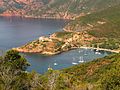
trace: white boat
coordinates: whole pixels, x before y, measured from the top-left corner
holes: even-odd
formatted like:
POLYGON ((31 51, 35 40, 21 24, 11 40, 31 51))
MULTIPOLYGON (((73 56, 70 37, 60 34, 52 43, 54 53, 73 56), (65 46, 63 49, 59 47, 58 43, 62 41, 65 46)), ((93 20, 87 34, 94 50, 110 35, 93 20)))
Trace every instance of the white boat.
POLYGON ((100 55, 102 53, 98 52, 95 52, 95 54, 100 55))
POLYGON ((55 63, 54 63, 55 66, 59 64, 55 63))
POLYGON ((99 51, 97 48, 96 51, 99 51))
POLYGON ((81 53, 81 51, 77 51, 80 53, 81 53))
POLYGON ((93 51, 93 49, 90 50, 93 51))
POLYGON ((48 67, 48 70, 54 70, 52 68, 48 67))
POLYGON ((86 55, 87 55, 87 53, 83 54, 86 55))
POLYGON ((49 64, 48 69, 49 70, 53 70, 50 66, 49 64))
POLYGON ((77 62, 82 63, 85 62, 83 61, 85 60, 81 60, 77 62))
POLYGON ((73 65, 77 65, 79 63, 72 62, 73 65))
POLYGON ((82 63, 84 62, 83 57, 79 57, 80 60, 77 62, 82 63))
POLYGON ((86 50, 89 48, 85 47, 85 51, 86 50))
POLYGON ((87 49, 84 53, 84 55, 87 55, 87 49))

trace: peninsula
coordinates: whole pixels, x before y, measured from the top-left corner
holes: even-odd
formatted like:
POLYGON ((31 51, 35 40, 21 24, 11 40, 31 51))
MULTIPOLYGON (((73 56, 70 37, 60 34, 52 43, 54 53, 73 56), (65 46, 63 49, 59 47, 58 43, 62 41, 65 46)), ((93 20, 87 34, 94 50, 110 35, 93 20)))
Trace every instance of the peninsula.
POLYGON ((13 49, 16 50, 20 52, 34 53, 38 53, 43 54, 52 55, 56 54, 76 48, 80 48, 81 46, 88 47, 92 47, 93 49, 102 48, 99 50, 102 50, 119 53, 120 49, 120 28, 120 20, 119 18, 120 14, 118 11, 120 8, 120 6, 116 5, 118 6, 111 7, 105 10, 87 15, 82 17, 79 17, 69 23, 68 24, 64 29, 64 31, 60 32, 56 32, 52 34, 48 37, 43 36, 38 39, 24 45, 20 47, 16 48, 13 49), (106 13, 107 11, 107 15, 106 13))

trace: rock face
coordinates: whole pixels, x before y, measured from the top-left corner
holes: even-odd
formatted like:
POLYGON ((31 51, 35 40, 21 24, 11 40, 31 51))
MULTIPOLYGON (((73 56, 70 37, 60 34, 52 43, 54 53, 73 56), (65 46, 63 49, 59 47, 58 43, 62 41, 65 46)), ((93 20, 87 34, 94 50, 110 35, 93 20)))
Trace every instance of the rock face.
POLYGON ((1 3, 0 10, 0 14, 3 16, 23 16, 27 15, 28 12, 31 12, 29 11, 35 8, 41 8, 42 4, 43 5, 42 1, 36 2, 38 1, 30 0, 8 0, 10 1, 1 0, 0 3, 1 1, 0 5, 1 3))
POLYGON ((41 18, 45 18, 68 19, 75 19, 77 17, 83 16, 87 14, 91 14, 89 13, 94 12, 102 10, 115 5, 120 4, 120 0, 111 0, 107 1, 103 0, 6 0, 8 1, 4 0, 0 0, 0 15, 5 16, 19 16, 28 17, 41 18))

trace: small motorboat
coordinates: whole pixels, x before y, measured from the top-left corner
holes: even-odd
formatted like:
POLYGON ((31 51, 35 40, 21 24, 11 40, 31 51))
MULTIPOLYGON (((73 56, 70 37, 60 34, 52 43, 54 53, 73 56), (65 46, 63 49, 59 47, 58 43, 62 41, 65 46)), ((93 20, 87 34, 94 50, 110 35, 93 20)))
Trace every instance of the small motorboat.
POLYGON ((77 65, 79 63, 72 62, 73 65, 77 65))
POLYGON ((59 64, 55 63, 54 63, 55 66, 59 64))
POLYGON ((95 52, 95 54, 100 55, 102 53, 98 52, 95 52))
POLYGON ((85 53, 84 56, 85 54, 85 56, 89 54, 85 53))
POLYGON ((85 62, 83 61, 85 60, 81 60, 77 62, 82 63, 85 62))

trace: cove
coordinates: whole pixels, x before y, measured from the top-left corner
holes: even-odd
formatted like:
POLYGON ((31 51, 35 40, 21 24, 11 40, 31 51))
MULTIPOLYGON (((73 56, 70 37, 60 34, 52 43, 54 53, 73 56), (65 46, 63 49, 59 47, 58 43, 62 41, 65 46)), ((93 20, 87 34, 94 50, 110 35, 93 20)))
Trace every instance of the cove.
MULTIPOLYGON (((33 19, 27 18, 29 19, 17 17, 0 17, 0 50, 5 50, 3 51, 16 47, 18 47, 25 44, 26 43, 39 38, 41 36, 45 36, 53 33, 58 31, 62 31, 62 28, 70 21, 65 20, 61 20, 43 19, 33 19)), ((50 56, 46 56, 38 54, 22 54, 27 58, 28 62, 32 65, 26 70, 30 71, 34 70, 42 74, 46 72, 49 66, 53 68, 54 69, 61 69, 69 67, 81 63, 81 60, 85 60, 83 61, 86 62, 94 59, 103 57, 109 54, 109 52, 101 51, 98 53, 96 53, 97 51, 89 49, 76 49, 74 50, 73 50, 59 54, 60 55, 50 56)))

